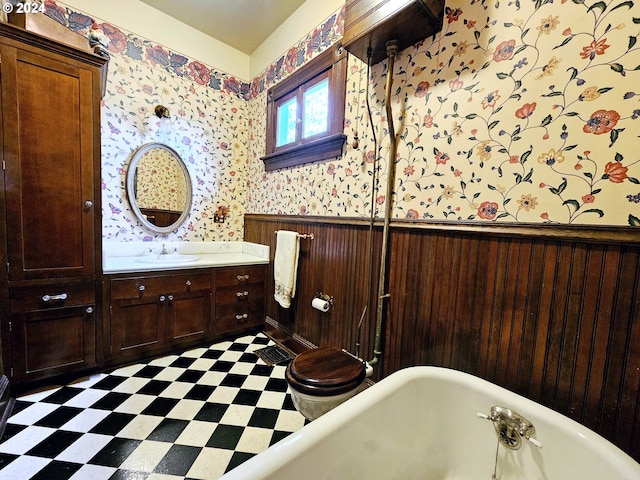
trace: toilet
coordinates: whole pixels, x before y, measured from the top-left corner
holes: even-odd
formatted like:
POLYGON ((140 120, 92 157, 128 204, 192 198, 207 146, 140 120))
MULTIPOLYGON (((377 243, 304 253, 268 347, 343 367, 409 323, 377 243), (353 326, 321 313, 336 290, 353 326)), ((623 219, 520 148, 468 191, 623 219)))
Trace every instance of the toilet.
POLYGON ((350 398, 363 389, 367 371, 363 362, 352 355, 336 347, 323 347, 298 354, 289 364, 285 373, 285 378, 289 385, 295 407, 307 420, 314 420, 343 402, 350 398))

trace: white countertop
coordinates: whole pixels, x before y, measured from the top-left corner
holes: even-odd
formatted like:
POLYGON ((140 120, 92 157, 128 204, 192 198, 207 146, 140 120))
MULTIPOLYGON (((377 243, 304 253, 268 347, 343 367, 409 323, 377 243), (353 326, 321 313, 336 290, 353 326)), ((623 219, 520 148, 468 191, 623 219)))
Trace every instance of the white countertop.
POLYGON ((269 264, 269 246, 241 241, 230 242, 104 242, 103 247, 103 270, 104 274, 146 272, 164 270, 185 270, 199 268, 265 264, 269 264), (161 256, 164 247, 168 253, 161 256))

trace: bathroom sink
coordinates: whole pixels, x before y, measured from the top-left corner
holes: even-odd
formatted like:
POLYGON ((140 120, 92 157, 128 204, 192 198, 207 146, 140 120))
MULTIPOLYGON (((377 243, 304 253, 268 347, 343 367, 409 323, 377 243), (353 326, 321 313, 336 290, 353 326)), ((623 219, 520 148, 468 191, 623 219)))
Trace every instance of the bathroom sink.
POLYGON ((192 263, 197 261, 201 258, 197 255, 171 253, 169 254, 165 254, 149 255, 140 257, 135 260, 140 263, 157 264, 187 264, 192 263))

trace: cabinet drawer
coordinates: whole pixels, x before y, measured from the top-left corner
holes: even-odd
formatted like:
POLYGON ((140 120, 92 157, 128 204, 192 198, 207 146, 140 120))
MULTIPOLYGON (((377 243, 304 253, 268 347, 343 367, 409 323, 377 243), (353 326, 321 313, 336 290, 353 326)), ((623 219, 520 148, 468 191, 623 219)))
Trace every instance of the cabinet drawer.
POLYGON ((233 304, 216 306, 215 334, 223 334, 248 328, 259 325, 264 322, 263 310, 264 306, 263 302, 260 301, 256 302, 249 302, 242 305, 237 305, 233 304))
POLYGON ((69 307, 83 305, 91 305, 95 303, 95 284, 92 282, 83 283, 42 285, 26 287, 9 288, 10 306, 11 312, 16 313, 33 311, 50 308, 69 307))
POLYGON ((215 299, 216 305, 234 304, 261 301, 264 299, 264 284, 260 283, 261 284, 254 284, 240 285, 220 287, 216 289, 215 299))
POLYGON ((166 276, 150 276, 111 280, 111 299, 127 299, 161 295, 169 293, 176 293, 211 289, 211 275, 208 273, 200 273, 196 274, 183 274, 166 276))
POLYGON ((265 278, 265 266, 244 266, 242 267, 237 267, 227 268, 216 271, 216 284, 218 287, 223 286, 240 285, 256 283, 263 283, 265 278))

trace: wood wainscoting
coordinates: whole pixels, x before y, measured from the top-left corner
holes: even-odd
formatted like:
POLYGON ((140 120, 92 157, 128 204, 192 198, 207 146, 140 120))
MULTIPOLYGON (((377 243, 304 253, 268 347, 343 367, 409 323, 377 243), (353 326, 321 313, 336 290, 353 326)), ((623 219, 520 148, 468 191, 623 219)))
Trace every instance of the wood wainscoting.
MULTIPOLYGON (((376 369, 377 380, 401 368, 416 365, 435 365, 457 369, 479 376, 551 408, 591 428, 640 461, 640 235, 635 228, 619 228, 460 224, 392 221, 387 284, 390 295, 385 314, 382 361, 376 369)), ((370 289, 369 315, 362 330, 361 357, 372 358, 376 311, 377 280, 382 234, 381 225, 375 224, 373 237, 375 255, 372 280, 367 280, 368 220, 327 217, 245 215, 245 240, 270 245, 272 259, 275 251, 275 231, 282 229, 314 234, 315 240, 302 240, 296 299, 290 310, 281 309, 273 299, 273 280, 267 280, 266 314, 284 330, 319 346, 338 346, 354 351, 358 323, 370 289), (325 314, 311 308, 311 301, 318 290, 335 298, 331 310, 325 314)))

